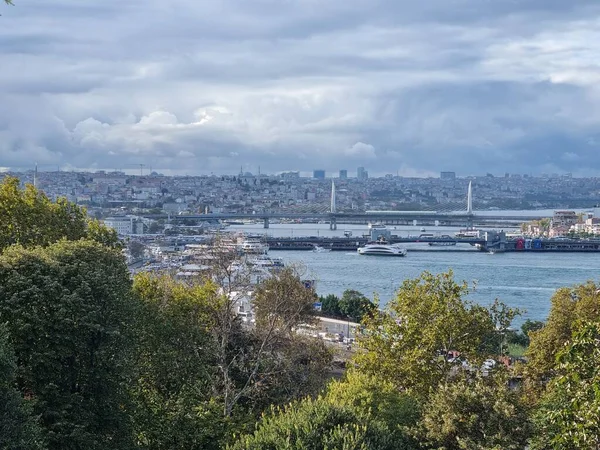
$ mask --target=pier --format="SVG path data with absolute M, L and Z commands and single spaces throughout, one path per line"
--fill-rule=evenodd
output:
M 419 236 L 409 237 L 403 237 L 392 235 L 388 240 L 389 244 L 451 243 L 475 246 L 479 251 L 497 253 L 513 252 L 532 253 L 565 252 L 600 252 L 600 239 L 567 239 L 515 238 L 507 239 L 505 232 L 483 232 L 481 238 L 423 237 Z M 300 250 L 311 251 L 317 246 L 334 251 L 356 251 L 358 247 L 365 245 L 371 239 L 367 237 L 324 237 L 311 236 L 307 237 L 268 237 L 264 239 L 271 250 Z M 456 247 L 431 247 L 430 251 L 452 251 Z

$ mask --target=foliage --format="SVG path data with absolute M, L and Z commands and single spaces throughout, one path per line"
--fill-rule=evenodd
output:
M 327 317 L 336 318 L 341 318 L 342 314 L 339 307 L 340 298 L 333 294 L 330 294 L 326 296 L 320 296 L 319 300 L 322 306 L 321 307 L 320 315 Z
M 256 316 L 256 329 L 270 331 L 275 330 L 286 333 L 293 331 L 298 325 L 311 323 L 315 321 L 314 299 L 314 293 L 311 289 L 307 289 L 293 268 L 286 267 L 278 273 L 262 282 L 257 288 L 254 295 L 253 304 Z
M 341 314 L 355 322 L 361 322 L 366 315 L 373 313 L 376 308 L 375 304 L 368 299 L 368 298 L 358 291 L 354 290 L 345 290 L 339 302 L 339 307 Z
M 54 202 L 50 201 L 47 196 L 28 183 L 24 189 L 20 189 L 19 180 L 13 177 L 5 177 L 0 185 L 0 252 L 11 245 L 18 244 L 26 247 L 30 247 L 38 245 L 45 246 L 62 239 L 73 240 L 88 238 L 110 246 L 116 246 L 118 241 L 113 230 L 109 230 L 97 222 L 87 219 L 85 210 L 63 198 L 59 198 Z
M 139 303 L 136 332 L 138 348 L 136 352 L 134 384 L 131 388 L 135 407 L 133 415 L 134 431 L 139 447 L 145 449 L 184 448 L 189 450 L 219 448 L 226 431 L 226 424 L 222 419 L 221 406 L 211 399 L 214 361 L 214 344 L 209 330 L 211 325 L 210 306 L 217 298 L 216 286 L 210 284 L 200 285 L 184 285 L 166 276 L 156 277 L 146 274 L 139 274 L 134 278 L 133 292 Z
M 408 448 L 411 444 L 412 439 L 407 434 L 408 427 L 416 425 L 420 415 L 420 409 L 417 401 L 407 394 L 401 392 L 391 383 L 372 376 L 361 373 L 355 370 L 351 370 L 346 373 L 344 381 L 333 381 L 328 387 L 325 399 L 335 405 L 351 408 L 362 415 L 371 416 L 385 424 L 395 442 L 402 443 Z
M 436 275 L 425 272 L 415 279 L 405 281 L 397 293 L 397 297 L 388 303 L 385 312 L 364 319 L 365 330 L 358 342 L 363 351 L 358 353 L 355 360 L 359 370 L 391 382 L 399 388 L 412 390 L 420 396 L 427 396 L 430 389 L 451 376 L 454 365 L 447 358 L 448 353 L 455 350 L 474 364 L 487 356 L 490 336 L 495 336 L 495 324 L 489 311 L 485 308 L 462 299 L 468 291 L 465 283 L 457 285 L 451 272 Z
M 570 339 L 578 321 L 600 321 L 600 309 L 598 305 L 599 297 L 597 285 L 590 281 L 572 288 L 564 288 L 558 289 L 552 298 L 549 316 L 545 325 L 537 331 L 531 331 L 529 334 L 531 342 L 526 354 L 528 358 L 527 373 L 529 381 L 535 386 L 541 386 L 543 382 L 556 374 L 555 360 L 558 353 Z
M 547 392 L 542 401 L 536 417 L 537 432 L 533 448 L 541 449 L 550 447 L 556 449 L 597 449 L 600 444 L 600 322 L 583 322 L 575 329 L 571 342 L 558 353 L 556 370 L 560 375 L 551 381 Z
M 404 448 L 393 441 L 389 432 L 383 423 L 368 416 L 364 416 L 349 407 L 337 406 L 320 397 L 314 400 L 306 399 L 283 408 L 272 408 L 270 413 L 263 415 L 253 434 L 242 436 L 230 450 L 253 450 L 272 449 L 303 450 L 307 449 L 316 450 L 334 449 L 339 450 L 380 450 L 393 449 L 398 450 Z
M 436 388 L 423 408 L 423 417 L 416 434 L 428 448 L 451 450 L 468 449 L 492 450 L 503 449 L 524 449 L 531 434 L 531 427 L 525 406 L 520 402 L 518 394 L 508 387 L 506 378 L 500 374 L 487 377 L 476 376 L 474 379 L 462 378 L 451 383 L 443 383 Z
M 31 406 L 23 398 L 15 387 L 16 375 L 16 363 L 14 354 L 9 342 L 9 337 L 6 325 L 0 325 L 0 448 L 6 450 L 38 450 L 44 447 L 37 419 L 31 413 Z
M 144 244 L 138 241 L 132 240 L 130 240 L 127 245 L 129 252 L 134 259 L 139 259 L 143 257 L 144 255 L 145 248 Z
M 0 321 L 7 322 L 18 363 L 17 378 L 20 390 L 35 399 L 34 412 L 41 415 L 41 421 L 50 449 L 128 449 L 130 435 L 125 410 L 127 399 L 123 388 L 124 378 L 127 373 L 128 349 L 131 339 L 129 328 L 133 315 L 129 276 L 120 252 L 89 241 L 63 241 L 46 247 L 27 250 L 18 247 L 8 249 L 0 258 Z

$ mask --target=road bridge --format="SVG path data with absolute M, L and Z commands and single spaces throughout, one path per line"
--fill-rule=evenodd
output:
M 258 220 L 262 220 L 265 228 L 269 228 L 270 221 L 276 219 L 283 219 L 303 221 L 324 221 L 329 222 L 331 230 L 336 230 L 338 223 L 351 223 L 364 224 L 378 222 L 388 225 L 428 225 L 471 227 L 476 226 L 517 226 L 524 222 L 541 219 L 545 216 L 537 215 L 504 215 L 500 214 L 492 215 L 475 213 L 473 209 L 471 183 L 469 183 L 467 198 L 467 207 L 465 211 L 453 212 L 413 211 L 367 211 L 363 212 L 353 211 L 348 212 L 338 211 L 336 203 L 335 185 L 332 181 L 331 201 L 330 210 L 324 213 L 304 213 L 280 211 L 265 211 L 253 213 L 239 213 L 235 212 L 196 214 L 162 215 L 151 215 L 145 217 L 152 218 L 163 218 L 173 222 L 186 220 L 211 221 Z

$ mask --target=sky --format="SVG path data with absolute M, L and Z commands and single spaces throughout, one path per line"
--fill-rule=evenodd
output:
M 28 170 L 37 162 L 41 170 L 121 170 L 138 173 L 140 166 L 170 175 L 233 174 L 243 171 L 270 173 L 324 169 L 329 177 L 344 168 L 352 174 L 363 165 L 371 175 L 438 176 L 440 171 L 455 171 L 459 175 L 519 173 L 531 174 L 572 172 L 574 176 L 600 176 L 600 0 L 299 0 L 14 0 L 14 6 L 0 5 L 0 168 Z

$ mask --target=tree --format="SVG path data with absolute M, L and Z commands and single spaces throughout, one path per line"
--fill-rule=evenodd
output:
M 598 449 L 600 444 L 600 322 L 581 322 L 576 325 L 571 341 L 558 352 L 555 372 L 559 374 L 551 381 L 535 416 L 537 431 L 532 448 L 537 449 L 553 448 L 559 450 L 576 449 Z
M 145 245 L 139 241 L 131 240 L 128 244 L 128 249 L 131 255 L 134 259 L 141 259 L 144 255 L 145 249 Z
M 320 315 L 328 317 L 337 318 L 343 317 L 339 307 L 339 298 L 333 294 L 328 294 L 330 295 L 318 297 L 321 304 L 321 310 Z
M 17 247 L 9 248 L 0 257 L 0 322 L 6 322 L 12 339 L 17 360 L 17 377 L 19 390 L 34 399 L 34 413 L 41 415 L 41 424 L 50 449 L 127 449 L 130 443 L 130 431 L 125 413 L 128 401 L 124 386 L 128 370 L 130 334 L 129 326 L 133 319 L 133 304 L 131 300 L 129 275 L 122 256 L 118 250 L 108 248 L 94 242 L 83 241 L 62 241 L 44 248 L 25 249 Z
M 39 246 L 47 246 L 62 239 L 73 240 L 88 238 L 110 246 L 116 246 L 118 242 L 116 234 L 113 230 L 108 229 L 96 221 L 87 219 L 85 210 L 63 198 L 59 198 L 54 202 L 50 201 L 47 196 L 28 183 L 24 189 L 20 189 L 18 179 L 13 177 L 6 177 L 0 184 L 0 252 L 11 245 L 18 244 L 26 247 Z
M 399 448 L 410 448 L 416 445 L 408 432 L 409 428 L 415 426 L 420 417 L 421 412 L 418 402 L 406 393 L 401 392 L 391 383 L 374 376 L 369 375 L 350 369 L 345 375 L 344 380 L 331 382 L 324 397 L 329 402 L 340 407 L 348 407 L 364 416 L 369 416 L 385 425 L 389 431 L 390 435 Z
M 268 413 L 263 415 L 253 434 L 244 435 L 229 449 L 234 450 L 263 450 L 277 449 L 300 450 L 308 449 L 315 450 L 337 449 L 342 450 L 399 450 L 403 448 L 393 440 L 390 432 L 383 423 L 368 416 L 364 416 L 349 407 L 337 406 L 320 397 L 314 400 L 309 398 L 282 408 L 274 408 Z
M 6 325 L 0 325 L 0 448 L 7 450 L 40 450 L 44 448 L 39 427 L 36 418 L 32 414 L 30 402 L 25 401 L 16 387 L 16 363 L 14 353 L 10 344 Z
M 462 378 L 451 383 L 443 383 L 437 387 L 423 407 L 423 417 L 415 435 L 429 448 L 450 450 L 477 449 L 485 450 L 508 449 L 519 450 L 525 448 L 532 431 L 526 408 L 519 399 L 518 393 L 511 390 L 508 386 L 506 377 L 501 374 L 487 377 L 476 376 L 474 379 Z
M 365 315 L 371 313 L 376 309 L 375 304 L 368 299 L 368 298 L 358 291 L 354 290 L 345 290 L 339 302 L 339 309 L 342 314 L 349 319 L 355 322 L 360 322 Z
M 544 326 L 544 322 L 540 321 L 533 321 L 529 319 L 528 319 L 522 324 L 521 328 L 521 332 L 526 338 L 526 345 L 529 345 L 530 341 L 530 333 L 533 332 L 537 331 L 543 328 Z
M 290 334 L 299 324 L 309 324 L 315 322 L 315 313 L 314 306 L 315 298 L 313 289 L 308 289 L 300 279 L 294 268 L 288 267 L 259 284 L 254 294 L 253 305 L 255 310 L 257 330 L 264 330 L 263 332 L 271 333 L 278 331 Z
M 527 381 L 534 391 L 544 390 L 544 381 L 556 375 L 555 366 L 557 354 L 571 338 L 576 325 L 580 321 L 600 321 L 600 315 L 598 286 L 591 281 L 571 288 L 559 288 L 552 297 L 550 313 L 545 325 L 537 331 L 530 331 L 530 345 L 526 354 L 529 360 L 526 369 Z
M 452 376 L 454 364 L 447 359 L 450 352 L 457 352 L 474 364 L 488 356 L 490 336 L 495 336 L 495 325 L 491 313 L 485 308 L 462 299 L 468 291 L 466 283 L 456 284 L 451 271 L 437 275 L 425 272 L 415 279 L 405 281 L 397 293 L 397 297 L 388 303 L 384 312 L 367 316 L 363 321 L 365 329 L 358 342 L 363 351 L 357 353 L 355 361 L 359 370 L 391 382 L 399 388 L 412 390 L 418 395 L 426 397 L 430 389 Z
M 215 347 L 211 333 L 211 304 L 218 299 L 217 287 L 213 284 L 184 284 L 165 276 L 158 277 L 147 274 L 138 274 L 134 280 L 133 291 L 139 305 L 136 323 L 137 345 L 132 390 L 134 403 L 133 424 L 138 447 L 150 450 L 169 448 L 194 449 L 220 449 L 229 426 L 222 416 L 220 403 L 212 399 L 215 361 Z
M 305 287 L 295 267 L 288 267 L 262 281 L 255 289 L 252 302 L 256 318 L 256 326 L 242 333 L 239 329 L 239 319 L 235 318 L 234 307 L 235 303 L 234 290 L 225 296 L 223 301 L 215 311 L 215 340 L 217 344 L 217 362 L 222 378 L 220 390 L 223 399 L 225 416 L 229 416 L 237 404 L 243 399 L 268 397 L 276 402 L 280 400 L 288 401 L 303 391 L 292 385 L 280 383 L 290 379 L 300 381 L 295 372 L 304 372 L 311 375 L 317 375 L 318 381 L 330 363 L 331 355 L 320 341 L 312 345 L 318 357 L 313 360 L 305 355 L 296 360 L 301 366 L 289 365 L 283 355 L 298 354 L 302 346 L 306 346 L 306 342 L 296 335 L 295 330 L 300 324 L 310 324 L 315 320 L 314 301 L 314 291 Z M 308 386 L 312 390 L 317 381 L 310 377 L 298 386 Z M 272 398 L 274 392 L 283 390 L 295 395 L 287 395 L 283 398 Z

